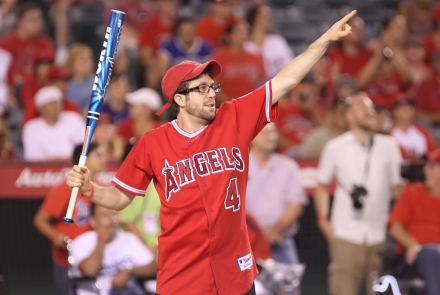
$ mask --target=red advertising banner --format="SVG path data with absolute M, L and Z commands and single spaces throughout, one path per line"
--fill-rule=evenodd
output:
M 0 164 L 0 198 L 27 199 L 40 199 L 44 197 L 51 188 L 65 181 L 68 173 L 71 169 L 72 165 L 68 163 L 52 162 L 37 163 L 21 162 L 17 162 L 4 162 Z M 303 185 L 309 194 L 311 194 L 316 185 L 317 169 L 317 161 L 297 161 L 301 168 L 301 176 Z M 117 165 L 108 165 L 108 171 L 101 173 L 96 176 L 98 181 L 105 185 L 111 185 L 111 181 L 117 170 Z

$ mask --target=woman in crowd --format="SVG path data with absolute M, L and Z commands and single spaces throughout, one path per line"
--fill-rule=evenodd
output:
M 81 110 L 87 109 L 89 105 L 91 92 L 94 79 L 94 69 L 92 48 L 86 45 L 77 43 L 78 44 L 72 44 L 69 49 L 69 56 L 66 65 L 72 76 L 69 82 L 68 89 L 66 95 L 69 99 L 75 102 Z
M 286 64 L 293 59 L 293 52 L 285 39 L 280 35 L 272 33 L 272 11 L 270 7 L 266 5 L 258 5 L 251 8 L 248 13 L 246 19 L 250 26 L 250 31 L 249 40 L 245 44 L 245 50 L 255 54 L 260 54 L 262 55 L 267 76 L 269 79 L 275 76 L 281 69 Z

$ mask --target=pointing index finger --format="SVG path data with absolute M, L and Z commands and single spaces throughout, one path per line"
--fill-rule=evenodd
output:
M 357 10 L 353 10 L 353 11 L 342 18 L 341 21 L 342 22 L 345 24 L 357 13 Z

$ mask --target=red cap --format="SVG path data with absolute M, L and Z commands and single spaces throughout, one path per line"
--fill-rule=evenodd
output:
M 426 157 L 428 160 L 433 162 L 440 163 L 440 149 L 437 149 L 433 151 L 428 153 Z
M 71 77 L 71 75 L 68 69 L 63 67 L 60 67 L 55 66 L 51 67 L 47 75 L 47 79 L 50 81 L 57 80 L 69 80 Z
M 209 61 L 205 63 L 201 64 L 195 61 L 187 61 L 187 60 L 170 68 L 167 72 L 162 80 L 161 84 L 163 93 L 165 98 L 168 102 L 156 113 L 158 116 L 169 107 L 170 107 L 173 101 L 174 94 L 175 94 L 181 82 L 192 79 L 192 78 L 196 77 L 201 73 L 207 68 L 211 69 L 213 74 L 213 78 L 217 77 L 222 72 L 220 63 L 214 60 Z

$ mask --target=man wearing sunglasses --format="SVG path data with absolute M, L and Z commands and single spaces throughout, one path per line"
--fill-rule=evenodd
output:
M 114 187 L 101 187 L 90 182 L 89 173 L 86 167 L 73 166 L 67 182 L 70 187 L 80 187 L 79 191 L 98 205 L 115 210 L 120 210 L 126 207 L 137 194 L 143 196 L 152 178 L 161 200 L 161 234 L 159 238 L 158 253 L 157 294 L 195 294 L 206 295 L 223 294 L 232 295 L 255 294 L 253 283 L 257 271 L 248 238 L 245 219 L 245 199 L 250 145 L 253 139 L 266 124 L 276 119 L 278 111 L 277 102 L 281 96 L 295 87 L 323 55 L 330 44 L 351 34 L 351 28 L 345 23 L 357 12 L 353 11 L 337 23 L 302 54 L 285 66 L 272 80 L 249 94 L 225 103 L 219 109 L 215 109 L 215 95 L 221 88 L 212 81 L 221 73 L 221 66 L 216 60 L 202 64 L 191 61 L 185 61 L 169 69 L 162 81 L 162 90 L 168 102 L 158 113 L 171 106 L 171 111 L 177 116 L 176 120 L 146 133 L 139 139 L 113 179 Z

